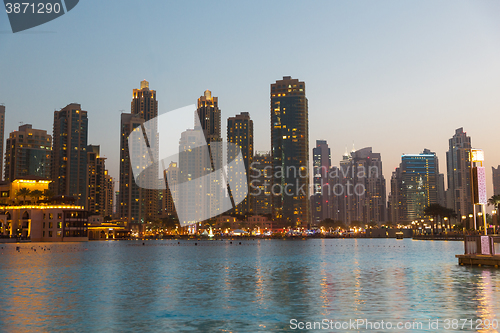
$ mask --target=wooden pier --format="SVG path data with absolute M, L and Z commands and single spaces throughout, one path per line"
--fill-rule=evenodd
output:
M 465 254 L 461 255 L 455 255 L 458 259 L 459 265 L 468 265 L 481 267 L 482 266 L 492 266 L 496 268 L 500 266 L 500 236 L 466 236 L 464 242 Z

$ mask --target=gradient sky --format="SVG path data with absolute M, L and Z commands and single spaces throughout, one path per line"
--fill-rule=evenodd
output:
M 254 121 L 256 151 L 270 150 L 270 83 L 289 75 L 306 82 L 306 94 L 309 101 L 310 143 L 311 149 L 317 139 L 326 139 L 331 147 L 332 164 L 337 165 L 346 148 L 372 146 L 374 151 L 382 154 L 385 176 L 388 182 L 403 153 L 419 153 L 426 147 L 438 153 L 441 173 L 446 169 L 445 155 L 449 139 L 460 126 L 472 137 L 473 146 L 485 150 L 489 186 L 487 195 L 492 195 L 491 168 L 500 164 L 498 146 L 500 107 L 500 1 L 265 1 L 154 1 L 124 0 L 82 1 L 71 12 L 53 21 L 22 33 L 12 34 L 5 11 L 0 11 L 0 102 L 6 105 L 6 136 L 23 122 L 52 133 L 53 112 L 72 102 L 80 103 L 89 116 L 89 144 L 100 144 L 112 177 L 118 177 L 119 164 L 120 110 L 130 111 L 132 89 L 139 88 L 140 80 L 147 79 L 157 92 L 160 113 L 191 104 L 209 88 L 219 100 L 225 132 L 226 118 L 247 110 Z

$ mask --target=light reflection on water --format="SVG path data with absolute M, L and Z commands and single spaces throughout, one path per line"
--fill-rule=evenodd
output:
M 343 320 L 363 318 L 373 321 L 399 321 L 439 319 L 499 319 L 500 303 L 497 297 L 500 287 L 499 270 L 458 266 L 454 255 L 463 253 L 463 244 L 459 242 L 438 242 L 386 239 L 318 239 L 314 240 L 266 240 L 230 241 L 162 241 L 136 241 L 53 244 L 46 243 L 0 244 L 0 332 L 61 331 L 90 331 L 95 332 L 124 331 L 195 332 L 260 332 L 291 331 L 289 321 L 294 318 L 300 321 Z M 15 246 L 22 247 L 18 253 Z

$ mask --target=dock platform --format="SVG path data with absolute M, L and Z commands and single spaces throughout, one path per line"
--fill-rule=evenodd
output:
M 454 256 L 458 259 L 459 265 L 486 266 L 492 266 L 496 268 L 500 266 L 500 236 L 486 236 L 466 236 L 464 242 L 464 254 Z
M 459 265 L 463 265 L 478 266 L 478 267 L 485 266 L 492 266 L 496 268 L 500 267 L 500 255 L 493 255 L 471 254 L 465 254 L 463 255 L 458 255 L 454 256 L 459 259 L 458 260 Z

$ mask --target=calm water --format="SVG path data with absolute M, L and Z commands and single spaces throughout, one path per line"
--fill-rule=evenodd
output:
M 307 321 L 347 321 L 364 317 L 369 321 L 420 321 L 454 319 L 500 319 L 500 271 L 492 268 L 475 268 L 459 266 L 454 255 L 463 253 L 463 242 L 439 242 L 386 239 L 317 239 L 313 240 L 266 240 L 230 241 L 155 241 L 132 241 L 59 244 L 42 243 L 20 244 L 0 244 L 0 332 L 73 332 L 146 331 L 169 332 L 268 332 L 291 331 L 290 320 Z M 437 331 L 424 326 L 421 331 Z M 462 332 L 475 330 L 464 328 Z

